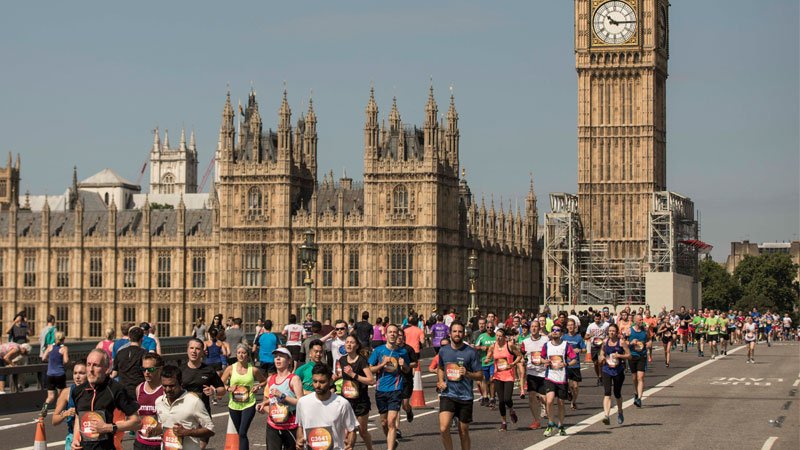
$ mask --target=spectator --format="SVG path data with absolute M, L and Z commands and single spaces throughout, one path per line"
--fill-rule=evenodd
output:
M 55 316 L 48 314 L 46 326 L 41 330 L 39 338 L 40 349 L 39 356 L 44 361 L 44 353 L 47 347 L 55 343 L 55 335 L 56 331 L 55 322 Z
M 22 362 L 22 358 L 30 352 L 31 347 L 28 343 L 18 344 L 14 342 L 9 342 L 4 344 L 0 344 L 0 367 L 11 366 L 18 365 L 18 361 Z M 0 395 L 5 394 L 6 375 L 0 375 Z
M 25 311 L 19 311 L 15 317 L 12 326 L 8 331 L 9 341 L 19 344 L 27 343 L 30 332 L 27 321 Z
M 202 317 L 198 317 L 195 322 L 192 331 L 191 335 L 196 338 L 204 341 L 206 338 L 207 327 L 206 327 L 204 319 Z
M 211 323 L 208 327 L 207 333 L 210 333 L 212 329 L 216 329 L 218 331 L 225 329 L 222 323 L 222 318 L 223 318 L 222 314 L 217 314 L 212 318 L 212 322 Z M 206 339 L 208 338 L 207 336 Z

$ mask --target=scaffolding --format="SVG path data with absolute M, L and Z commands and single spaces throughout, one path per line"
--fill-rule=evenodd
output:
M 673 192 L 654 192 L 649 220 L 649 231 L 648 266 L 650 272 L 674 272 L 690 276 L 697 280 L 698 274 L 698 253 L 706 250 L 709 246 L 699 241 L 699 223 L 695 218 L 693 202 L 688 198 Z
M 545 305 L 562 305 L 569 304 L 571 299 L 574 299 L 578 291 L 578 277 L 577 264 L 578 250 L 581 243 L 582 233 L 578 212 L 578 198 L 574 194 L 562 193 L 552 193 L 550 197 L 551 212 L 546 214 L 545 218 L 543 267 L 545 276 L 544 291 Z

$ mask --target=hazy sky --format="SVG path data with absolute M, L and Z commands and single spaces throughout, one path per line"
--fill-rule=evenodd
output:
M 197 130 L 201 177 L 215 150 L 227 82 L 235 99 L 245 99 L 252 83 L 257 91 L 265 127 L 276 127 L 280 96 L 285 79 L 295 120 L 312 92 L 318 119 L 320 171 L 347 169 L 352 178 L 361 178 L 364 110 L 371 80 L 384 118 L 396 94 L 403 122 L 421 125 L 430 76 L 433 80 L 441 112 L 446 110 L 449 85 L 454 87 L 461 128 L 461 161 L 474 194 L 494 192 L 496 200 L 523 199 L 533 172 L 542 221 L 549 208 L 549 192 L 576 192 L 577 152 L 576 134 L 577 86 L 573 52 L 573 1 L 359 1 L 245 2 L 12 2 L 0 14 L 0 90 L 0 152 L 22 153 L 22 192 L 61 194 L 71 180 L 71 167 L 77 164 L 81 180 L 109 166 L 134 182 L 151 146 L 153 127 L 169 128 L 172 145 L 177 145 L 181 126 Z M 715 246 L 714 259 L 725 260 L 731 240 L 776 241 L 800 238 L 800 116 L 799 9 L 797 0 L 673 0 L 671 11 L 671 54 L 668 84 L 668 188 L 691 197 L 702 214 L 702 238 Z

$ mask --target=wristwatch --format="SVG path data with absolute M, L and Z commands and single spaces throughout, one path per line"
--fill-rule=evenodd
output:
M 118 426 L 114 423 L 112 423 L 112 432 L 110 433 L 114 434 L 117 433 L 118 429 Z

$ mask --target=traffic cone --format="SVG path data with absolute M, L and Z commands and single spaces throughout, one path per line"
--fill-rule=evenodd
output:
M 47 448 L 46 436 L 45 431 L 44 418 L 40 417 L 37 421 L 34 441 L 33 450 L 46 450 Z
M 591 351 L 587 350 L 585 356 L 585 362 L 587 363 L 591 363 L 593 362 L 591 354 Z
M 421 371 L 418 365 L 414 372 L 413 385 L 413 389 L 410 401 L 412 408 L 422 408 L 426 407 L 426 403 L 423 389 L 422 384 Z
M 239 450 L 239 439 L 238 432 L 235 427 L 230 416 L 229 417 L 225 441 L 224 450 Z

